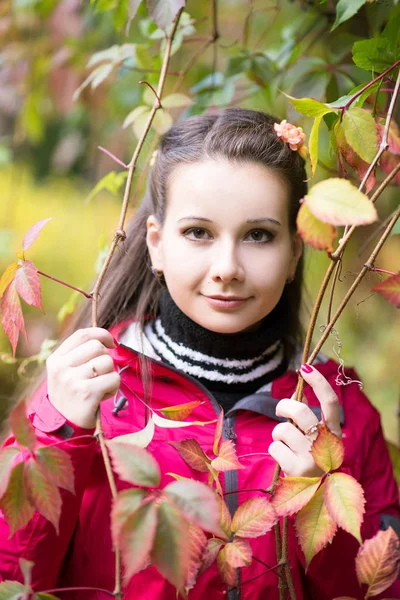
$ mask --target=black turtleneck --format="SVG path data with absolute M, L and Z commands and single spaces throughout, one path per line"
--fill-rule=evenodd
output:
M 163 290 L 160 300 L 159 316 L 145 325 L 145 333 L 155 352 L 161 360 L 195 378 L 209 390 L 227 412 L 238 400 L 254 392 L 286 371 L 287 365 L 285 358 L 279 323 L 273 313 L 267 316 L 256 330 L 229 334 L 216 333 L 204 328 L 185 315 L 174 302 L 167 290 Z

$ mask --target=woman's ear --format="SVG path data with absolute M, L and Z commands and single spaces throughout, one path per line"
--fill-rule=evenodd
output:
M 302 239 L 298 233 L 295 233 L 292 238 L 292 258 L 290 263 L 289 272 L 289 277 L 294 277 L 296 270 L 298 262 L 303 253 L 303 243 Z
M 147 220 L 147 230 L 146 241 L 152 264 L 157 270 L 163 270 L 163 258 L 162 245 L 161 226 L 158 220 L 154 215 L 150 215 Z

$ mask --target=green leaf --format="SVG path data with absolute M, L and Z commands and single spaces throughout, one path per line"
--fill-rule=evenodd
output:
M 220 514 L 216 494 L 209 486 L 200 482 L 192 480 L 179 480 L 171 483 L 164 488 L 164 492 L 168 498 L 172 500 L 185 516 L 190 521 L 204 530 L 219 535 L 223 535 L 219 521 Z
M 343 473 L 333 473 L 326 478 L 324 485 L 324 503 L 330 515 L 337 525 L 344 529 L 351 534 L 361 543 L 360 527 L 363 519 L 365 500 L 362 486 L 350 475 Z
M 178 592 L 183 594 L 186 575 L 189 567 L 190 549 L 190 543 L 187 535 L 188 525 L 181 512 L 175 504 L 169 501 L 162 501 L 159 505 L 158 520 L 154 542 L 151 554 L 151 560 L 161 573 L 170 583 L 176 587 Z
M 381 73 L 397 61 L 396 60 L 400 57 L 400 51 L 394 52 L 388 39 L 380 37 L 356 42 L 355 43 L 352 50 L 354 63 L 360 68 L 369 71 L 373 71 L 376 73 Z
M 0 600 L 21 600 L 24 594 L 25 590 L 25 586 L 19 582 L 11 581 L 5 581 L 0 584 Z
M 135 17 L 138 9 L 142 1 L 143 0 L 129 0 L 128 7 L 128 20 L 126 30 L 126 36 L 129 32 L 130 26 L 132 21 Z
M 148 108 L 147 111 L 142 112 L 135 120 L 133 124 L 133 129 L 134 133 L 138 139 L 140 139 L 147 126 L 148 121 L 151 110 L 152 109 Z
M 177 405 L 167 407 L 159 410 L 164 417 L 171 420 L 178 421 L 182 421 L 193 412 L 193 410 L 204 403 L 204 401 L 192 401 L 190 402 L 184 403 Z
M 59 598 L 58 598 L 52 594 L 42 592 L 35 595 L 34 600 L 59 600 Z
M 131 111 L 126 117 L 123 123 L 122 127 L 125 128 L 127 127 L 136 121 L 136 119 L 149 110 L 147 105 L 140 105 Z
M 0 451 L 0 498 L 2 497 L 7 489 L 9 482 L 11 474 L 12 469 L 12 465 L 16 456 L 20 453 L 20 449 L 13 447 L 6 447 Z
M 44 446 L 37 449 L 36 454 L 36 460 L 41 465 L 42 469 L 48 480 L 57 486 L 65 489 L 69 491 L 73 494 L 75 493 L 74 478 L 74 470 L 70 456 L 63 449 L 53 446 Z
M 119 546 L 119 542 L 122 528 L 126 522 L 139 508 L 143 504 L 143 500 L 147 497 L 147 492 L 141 489 L 132 488 L 118 493 L 118 494 L 113 503 L 111 515 L 111 527 L 113 539 L 116 546 Z
M 310 157 L 311 173 L 313 177 L 318 163 L 318 153 L 319 129 L 320 125 L 323 115 L 319 115 L 321 116 L 316 117 L 313 124 L 310 134 L 309 141 L 309 149 Z
M 26 414 L 26 406 L 25 401 L 20 401 L 11 412 L 9 419 L 10 425 L 17 442 L 21 445 L 33 451 L 37 443 L 34 430 Z
M 171 115 L 166 111 L 162 109 L 158 109 L 154 116 L 152 123 L 152 125 L 158 134 L 162 135 L 168 131 L 173 124 L 173 120 Z
M 331 106 L 320 102 L 312 98 L 295 98 L 286 94 L 294 108 L 299 112 L 307 116 L 317 117 L 322 117 L 326 114 L 336 112 Z
M 355 107 L 345 112 L 342 122 L 343 131 L 347 142 L 360 157 L 365 161 L 371 163 L 377 153 L 378 137 L 376 124 L 371 114 L 362 108 Z
M 348 108 L 355 107 L 362 107 L 365 101 L 371 94 L 376 92 L 379 88 L 380 84 L 379 80 L 369 87 L 352 102 L 350 103 Z M 332 102 L 327 104 L 333 108 L 337 108 L 342 107 L 354 97 L 356 93 L 366 86 L 364 82 L 351 90 L 347 95 L 343 96 Z
M 46 475 L 40 464 L 36 462 L 32 457 L 25 463 L 24 476 L 27 489 L 27 493 L 31 502 L 35 507 L 46 519 L 52 523 L 55 528 L 58 536 L 59 532 L 59 523 L 61 512 L 62 501 L 60 493 L 57 486 L 47 479 Z
M 123 171 L 118 173 L 114 171 L 111 171 L 100 180 L 86 198 L 85 202 L 88 203 L 101 191 L 105 190 L 116 196 L 117 196 L 128 175 L 128 171 Z
M 349 19 L 356 14 L 361 7 L 366 3 L 366 0 L 339 0 L 339 1 L 336 7 L 336 19 L 334 24 L 332 28 L 332 32 L 335 29 L 341 24 Z
M 162 106 L 165 108 L 186 107 L 193 104 L 193 100 L 187 96 L 183 94 L 179 93 L 172 93 L 162 98 Z
M 127 583 L 132 576 L 147 566 L 155 535 L 157 523 L 157 515 L 158 511 L 156 503 L 153 501 L 140 506 L 130 517 L 126 519 L 120 530 L 118 538 L 114 539 L 114 543 L 121 549 L 123 560 L 125 567 L 125 582 Z
M 10 537 L 19 529 L 23 528 L 30 520 L 34 516 L 35 509 L 30 503 L 27 496 L 24 475 L 24 463 L 19 463 L 12 470 L 8 487 L 6 492 L 0 500 L 0 507 L 9 526 L 10 530 Z
M 84 88 L 90 84 L 92 89 L 96 89 L 111 73 L 113 71 L 114 65 L 112 62 L 110 62 L 99 66 L 92 71 L 80 86 L 76 90 L 73 95 L 73 101 L 76 101 L 79 97 Z
M 317 218 L 326 223 L 339 226 L 352 225 L 362 225 L 369 224 L 377 220 L 378 216 L 374 205 L 370 202 L 369 198 L 348 181 L 344 179 L 334 178 L 330 178 L 314 185 L 306 196 L 304 201 L 308 208 Z
M 124 44 L 122 45 L 114 45 L 109 48 L 100 51 L 93 54 L 87 63 L 87 67 L 91 67 L 95 65 L 104 61 L 110 62 L 116 65 L 120 63 L 124 60 L 128 58 L 135 58 L 136 52 L 136 44 Z
M 114 468 L 121 478 L 125 481 L 144 487 L 159 487 L 161 476 L 159 465 L 153 456 L 147 451 L 143 449 L 124 442 L 120 442 L 115 438 L 106 442 L 110 452 Z
M 166 30 L 168 26 L 172 23 L 179 10 L 185 7 L 186 0 L 147 0 L 147 5 L 149 13 L 154 21 L 162 30 Z
M 399 47 L 400 49 L 400 13 L 399 10 L 397 16 L 391 16 L 388 21 L 380 37 L 387 39 L 389 41 L 390 45 L 394 52 L 400 52 Z
M 226 77 L 231 77 L 237 75 L 242 74 L 249 70 L 251 65 L 251 56 L 247 53 L 242 52 L 230 57 L 228 60 L 226 71 Z
M 232 519 L 231 529 L 237 536 L 249 538 L 254 538 L 263 535 L 273 527 L 278 520 L 278 516 L 271 502 L 265 498 L 261 497 L 257 497 L 246 500 L 236 511 Z

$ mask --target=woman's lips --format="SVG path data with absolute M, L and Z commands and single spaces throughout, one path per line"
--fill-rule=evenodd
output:
M 213 307 L 218 308 L 231 309 L 235 309 L 240 307 L 250 298 L 245 298 L 234 296 L 204 296 L 208 303 Z

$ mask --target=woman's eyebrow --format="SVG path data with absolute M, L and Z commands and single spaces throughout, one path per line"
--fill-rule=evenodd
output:
M 178 220 L 178 223 L 182 221 L 191 220 L 195 220 L 208 222 L 212 222 L 212 220 L 204 217 L 194 216 L 195 215 L 191 215 L 182 218 Z
M 259 223 L 267 221 L 277 225 L 281 226 L 281 223 L 277 220 L 272 218 L 266 217 L 264 218 L 249 219 L 245 222 L 250 223 Z

